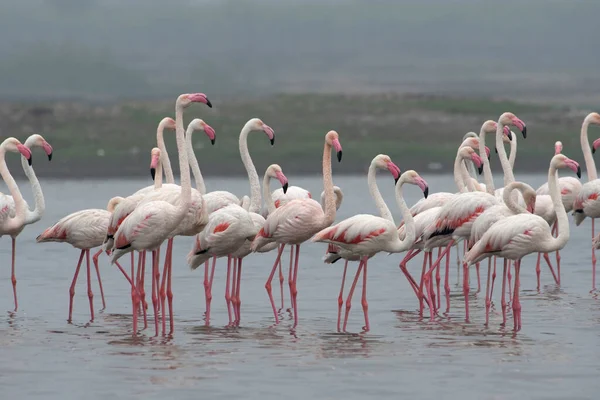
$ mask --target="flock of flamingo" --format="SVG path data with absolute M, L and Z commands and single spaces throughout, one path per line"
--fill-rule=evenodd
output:
M 288 281 L 295 328 L 298 323 L 297 282 L 301 244 L 310 241 L 327 243 L 326 264 L 345 259 L 338 305 L 337 331 L 346 331 L 353 293 L 362 274 L 362 305 L 365 322 L 363 332 L 370 329 L 366 294 L 368 261 L 377 253 L 406 253 L 399 266 L 417 297 L 421 316 L 426 306 L 432 320 L 441 313 L 441 268 L 444 261 L 445 316 L 450 310 L 450 249 L 455 246 L 458 266 L 462 265 L 466 322 L 469 321 L 469 266 L 476 265 L 478 292 L 481 288 L 479 263 L 488 259 L 485 322 L 487 326 L 496 273 L 496 258 L 503 258 L 501 309 L 505 326 L 508 304 L 512 305 L 515 332 L 521 329 L 521 308 L 519 297 L 521 258 L 532 253 L 538 253 L 536 270 L 539 289 L 541 257 L 545 260 L 556 282 L 560 284 L 560 251 L 570 238 L 567 212 L 573 212 L 577 226 L 588 216 L 592 219 L 592 290 L 595 290 L 595 249 L 600 248 L 600 235 L 594 237 L 594 218 L 600 217 L 600 185 L 592 154 L 600 144 L 600 138 L 589 145 L 587 126 L 600 123 L 600 114 L 592 113 L 585 118 L 581 130 L 581 143 L 589 180 L 585 185 L 573 177 L 558 177 L 558 169 L 572 169 L 580 179 L 581 172 L 578 163 L 562 154 L 562 143 L 556 142 L 555 155 L 550 159 L 547 183 L 536 190 L 524 182 L 514 181 L 513 166 L 516 155 L 517 137 L 508 127 L 516 127 L 526 137 L 526 124 L 511 112 L 504 112 L 497 121 L 485 120 L 478 135 L 472 132 L 465 135 L 456 155 L 453 173 L 458 192 L 429 193 L 427 182 L 412 169 L 402 173 L 387 155 L 379 154 L 371 162 L 368 173 L 368 187 L 381 215 L 358 214 L 333 225 L 344 194 L 333 184 L 331 152 L 335 150 L 338 161 L 343 160 L 339 134 L 332 130 L 325 135 L 322 170 L 324 190 L 319 204 L 304 188 L 290 185 L 279 164 L 271 164 L 264 173 L 262 193 L 258 174 L 248 151 L 247 138 L 251 132 L 262 131 L 274 145 L 274 130 L 258 118 L 250 119 L 242 128 L 239 138 L 239 150 L 249 178 L 250 196 L 239 197 L 227 191 L 207 192 L 192 146 L 193 131 L 201 130 L 215 144 L 215 131 L 201 119 L 193 119 L 185 130 L 183 119 L 184 110 L 194 102 L 213 106 L 204 93 L 180 94 L 175 104 L 175 119 L 165 117 L 157 127 L 157 147 L 151 150 L 151 169 L 154 185 L 143 188 L 127 197 L 113 197 L 105 209 L 87 209 L 67 215 L 37 237 L 37 242 L 66 242 L 81 251 L 70 289 L 69 318 L 71 322 L 75 287 L 84 256 L 87 264 L 87 285 L 91 319 L 95 319 L 91 284 L 90 250 L 103 246 L 92 256 L 104 307 L 105 301 L 97 258 L 105 251 L 131 285 L 133 336 L 138 334 L 138 316 L 143 315 L 144 329 L 148 327 L 145 285 L 145 265 L 147 252 L 152 252 L 151 293 L 155 333 L 165 335 L 168 306 L 169 336 L 174 332 L 172 277 L 173 240 L 177 236 L 196 236 L 187 260 L 191 270 L 204 264 L 205 322 L 209 326 L 213 279 L 217 258 L 227 257 L 225 296 L 230 326 L 240 326 L 242 261 L 252 253 L 277 250 L 277 257 L 265 285 L 276 323 L 280 320 L 272 291 L 272 281 L 278 271 L 281 294 L 281 308 L 284 303 L 284 276 L 282 270 L 282 255 L 286 245 L 291 249 Z M 32 167 L 31 148 L 40 146 L 52 159 L 52 147 L 39 135 L 31 135 L 23 145 L 16 138 L 7 138 L 0 146 L 0 173 L 12 195 L 1 195 L 0 216 L 2 233 L 12 237 L 12 282 L 16 312 L 18 308 L 15 271 L 15 240 L 24 227 L 41 219 L 45 207 L 41 189 Z M 23 168 L 33 189 L 36 207 L 31 212 L 6 166 L 5 155 L 7 151 L 21 154 Z M 388 170 L 395 181 L 395 196 L 404 221 L 398 226 L 376 185 L 376 170 Z M 495 134 L 495 146 L 503 169 L 505 187 L 495 190 L 489 162 L 490 152 L 485 144 L 486 134 Z M 175 130 L 180 171 L 180 186 L 175 183 L 163 136 L 164 129 Z M 403 197 L 404 184 L 416 185 L 425 197 L 409 208 Z M 344 285 L 349 261 L 360 261 L 345 302 L 343 325 Z M 419 282 L 408 272 L 407 263 L 423 252 L 422 272 Z M 129 274 L 117 261 L 129 252 L 132 260 Z M 159 264 L 161 246 L 167 242 L 162 273 Z M 270 179 L 276 179 L 282 186 L 271 193 Z M 548 254 L 556 251 L 556 271 Z M 484 183 L 477 182 L 477 171 L 484 174 Z M 463 242 L 463 258 L 460 262 L 459 242 Z M 190 168 L 195 179 L 195 190 L 191 184 Z M 503 143 L 510 143 L 510 158 Z M 261 213 L 263 197 L 267 210 Z

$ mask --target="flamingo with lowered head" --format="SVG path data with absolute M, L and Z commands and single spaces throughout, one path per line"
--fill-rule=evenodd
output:
M 295 245 L 295 263 L 290 286 L 292 304 L 294 312 L 294 329 L 297 325 L 298 321 L 297 292 L 297 283 L 300 245 L 309 239 L 316 233 L 333 223 L 336 214 L 332 175 L 331 156 L 332 147 L 336 152 L 338 161 L 342 159 L 342 147 L 339 140 L 339 134 L 335 131 L 329 131 L 325 136 L 325 140 L 322 165 L 323 171 L 323 180 L 325 195 L 325 210 L 315 199 L 295 199 L 276 209 L 273 213 L 269 214 L 263 226 L 257 234 L 251 246 L 253 252 L 270 243 L 286 244 Z M 280 260 L 283 248 L 280 246 L 277 257 L 265 286 L 268 293 L 277 324 L 279 320 L 271 291 L 271 283 Z
M 562 203 L 558 186 L 556 170 L 560 168 L 570 168 L 580 176 L 580 168 L 578 163 L 559 153 L 552 158 L 548 174 L 548 181 L 553 204 L 559 223 L 559 230 L 557 238 L 553 237 L 550 227 L 544 219 L 534 214 L 524 213 L 503 218 L 490 227 L 480 239 L 465 256 L 464 263 L 468 266 L 491 256 L 496 256 L 515 261 L 515 274 L 513 302 L 514 331 L 521 330 L 521 307 L 519 299 L 520 271 L 521 259 L 526 255 L 537 252 L 551 252 L 564 247 L 568 241 L 570 233 L 567 215 Z

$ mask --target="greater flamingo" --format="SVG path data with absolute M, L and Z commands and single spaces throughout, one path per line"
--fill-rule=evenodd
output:
M 120 197 L 114 197 L 109 202 L 106 210 L 100 209 L 86 209 L 67 215 L 45 230 L 36 239 L 36 243 L 51 242 L 65 242 L 81 250 L 79 259 L 69 291 L 69 308 L 68 323 L 72 321 L 73 302 L 75 291 L 75 287 L 82 262 L 85 254 L 87 265 L 87 292 L 89 300 L 91 323 L 94 319 L 93 294 L 91 286 L 90 259 L 90 250 L 103 244 L 110 216 L 116 206 L 124 198 Z M 101 249 L 92 256 L 96 271 L 102 299 L 102 310 L 106 307 L 98 262 L 98 258 L 103 250 Z M 117 263 L 119 269 L 129 281 L 133 278 L 133 272 L 130 278 L 123 268 Z
M 523 257 L 531 253 L 540 252 L 548 253 L 564 247 L 568 241 L 570 233 L 567 215 L 562 203 L 558 186 L 556 172 L 558 168 L 569 168 L 576 172 L 579 178 L 581 174 L 579 164 L 559 153 L 552 158 L 548 174 L 548 181 L 553 204 L 559 222 L 557 238 L 553 237 L 550 227 L 544 219 L 534 214 L 524 213 L 504 218 L 492 225 L 480 239 L 465 256 L 464 260 L 466 267 L 491 256 L 497 256 L 505 259 L 505 265 L 508 260 L 515 260 L 515 276 L 513 298 L 513 308 L 514 330 L 518 332 L 521 328 L 521 307 L 519 299 L 520 271 L 520 264 Z
M 336 150 L 338 161 L 342 159 L 342 147 L 340 143 L 338 133 L 330 130 L 325 136 L 322 169 L 323 167 L 323 180 L 325 195 L 325 210 L 315 199 L 295 199 L 276 209 L 273 213 L 269 214 L 265 222 L 252 243 L 251 250 L 254 252 L 273 241 L 282 244 L 295 245 L 295 256 L 294 271 L 291 275 L 290 286 L 292 305 L 294 312 L 294 329 L 297 325 L 298 321 L 297 292 L 297 282 L 300 244 L 311 238 L 316 233 L 333 223 L 336 214 L 331 165 L 331 152 L 332 148 Z M 277 257 L 265 286 L 268 293 L 277 324 L 279 320 L 271 291 L 271 283 L 281 257 L 284 248 L 280 246 Z
M 21 156 L 21 162 L 23 170 L 31 186 L 34 197 L 35 205 L 34 209 L 30 210 L 29 206 L 23 198 L 25 206 L 25 219 L 22 226 L 11 232 L 1 232 L 10 234 L 12 242 L 12 262 L 11 281 L 13 286 L 13 290 L 15 306 L 14 313 L 18 308 L 16 288 L 17 281 L 15 271 L 16 243 L 16 239 L 25 226 L 35 223 L 41 219 L 45 211 L 45 202 L 41 186 L 33 168 L 30 164 L 30 159 Z M 38 147 L 43 148 L 50 162 L 52 158 L 52 148 L 48 142 L 39 134 L 35 134 L 28 137 L 23 145 L 31 150 L 34 147 Z M 9 195 L 4 195 L 0 200 L 0 208 L 8 207 L 9 216 L 13 219 L 16 215 L 17 210 L 13 197 Z

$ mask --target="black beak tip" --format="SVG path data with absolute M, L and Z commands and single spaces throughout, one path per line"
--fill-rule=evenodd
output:
M 288 183 L 286 182 L 282 187 L 284 194 L 287 192 L 288 187 Z
M 337 156 L 338 162 L 341 162 L 342 156 L 342 151 L 338 151 L 340 152 L 337 152 Z
M 209 108 L 212 108 L 213 107 L 212 104 L 208 98 L 206 98 L 206 103 Z
M 487 155 L 489 156 L 487 158 L 489 162 L 491 159 L 491 155 Z
M 479 175 L 481 175 L 483 171 L 483 164 L 482 164 L 478 167 L 478 171 Z
M 581 178 L 581 169 L 579 165 L 577 169 L 577 174 L 578 178 Z
M 507 135 L 508 139 L 511 141 L 513 140 L 512 135 L 512 131 L 511 133 L 510 129 Z
M 48 160 L 51 161 L 52 159 L 53 153 L 49 153 L 51 154 L 48 154 Z
M 270 139 L 270 144 L 273 145 L 274 145 L 274 141 L 275 141 L 274 137 Z
M 595 154 L 596 150 L 596 148 L 594 147 L 592 147 L 592 153 Z
M 523 138 L 526 138 L 527 136 L 527 128 L 528 127 L 524 126 L 522 132 Z
M 425 200 L 428 196 L 429 190 L 428 186 L 426 186 L 423 192 Z
M 156 172 L 155 168 L 151 168 L 150 171 L 153 182 L 155 180 L 155 176 Z
M 28 159 L 28 165 L 31 166 L 32 166 L 32 159 L 31 155 Z
M 400 177 L 396 178 L 394 180 L 395 185 L 396 185 L 400 178 Z
M 495 152 L 497 155 L 498 151 L 497 147 L 495 147 L 495 148 Z
M 211 140 L 211 145 L 214 145 L 216 141 L 216 139 L 214 138 L 212 139 Z

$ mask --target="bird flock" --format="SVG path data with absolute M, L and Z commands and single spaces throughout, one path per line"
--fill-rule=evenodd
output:
M 148 327 L 148 303 L 146 299 L 146 256 L 151 257 L 150 293 L 155 335 L 172 335 L 174 331 L 172 272 L 173 239 L 177 236 L 194 236 L 194 244 L 187 257 L 188 265 L 193 271 L 204 264 L 205 324 L 210 324 L 213 279 L 217 259 L 227 257 L 225 296 L 230 327 L 240 326 L 241 317 L 241 289 L 243 260 L 255 252 L 278 252 L 265 284 L 276 324 L 284 304 L 284 276 L 281 257 L 287 245 L 290 253 L 288 282 L 295 329 L 299 321 L 297 299 L 300 246 L 307 241 L 326 243 L 325 263 L 345 262 L 337 304 L 338 308 L 337 330 L 346 332 L 352 297 L 362 275 L 362 305 L 365 323 L 363 331 L 370 331 L 367 296 L 367 273 L 369 259 L 379 253 L 406 253 L 398 265 L 416 295 L 421 317 L 427 307 L 431 321 L 450 313 L 450 250 L 455 247 L 457 265 L 462 272 L 465 318 L 469 322 L 470 265 L 477 271 L 477 293 L 481 290 L 480 263 L 488 259 L 485 324 L 489 324 L 489 314 L 496 275 L 496 259 L 503 258 L 501 293 L 502 325 L 506 325 L 508 308 L 511 303 L 515 331 L 521 330 L 521 305 L 519 299 L 521 258 L 537 252 L 537 284 L 539 290 L 541 257 L 545 260 L 557 284 L 561 283 L 560 252 L 569 240 L 568 212 L 572 212 L 577 226 L 587 217 L 592 218 L 592 291 L 595 291 L 596 249 L 600 248 L 600 235 L 595 236 L 594 219 L 600 216 L 600 184 L 592 155 L 600 144 L 600 138 L 589 145 L 588 125 L 600 125 L 600 115 L 592 112 L 584 119 L 581 130 L 581 144 L 589 181 L 583 184 L 572 176 L 558 177 L 558 170 L 570 170 L 581 178 L 580 164 L 562 154 L 562 144 L 557 142 L 549 166 L 547 183 L 536 190 L 526 183 L 515 180 L 513 169 L 517 148 L 517 136 L 510 128 L 515 127 L 526 139 L 527 125 L 513 113 L 504 112 L 497 121 L 484 121 L 479 133 L 467 132 L 458 149 L 454 165 L 454 180 L 458 191 L 429 193 L 428 183 L 414 170 L 403 171 L 385 153 L 374 156 L 367 175 L 369 191 L 380 215 L 358 214 L 334 224 L 343 196 L 341 189 L 332 183 L 332 153 L 342 162 L 342 147 L 339 134 L 332 130 L 325 134 L 322 166 L 323 192 L 318 203 L 306 189 L 289 185 L 281 167 L 274 163 L 265 170 L 262 187 L 247 146 L 247 136 L 253 132 L 262 132 L 273 146 L 275 131 L 258 118 L 252 118 L 243 127 L 239 136 L 239 151 L 250 182 L 250 195 L 239 197 L 227 191 L 207 192 L 192 144 L 194 131 L 203 131 L 213 145 L 216 138 L 215 130 L 201 119 L 194 119 L 184 128 L 183 113 L 193 102 L 213 106 L 204 93 L 180 94 L 175 103 L 175 118 L 163 118 L 156 129 L 157 147 L 152 149 L 150 168 L 154 183 L 126 197 L 111 197 L 106 209 L 86 209 L 69 214 L 37 236 L 37 242 L 66 242 L 81 251 L 71 286 L 68 321 L 71 323 L 75 286 L 85 256 L 86 260 L 88 297 L 92 321 L 94 316 L 90 261 L 91 250 L 99 248 L 92 256 L 104 308 L 106 303 L 97 260 L 104 251 L 131 285 L 132 334 L 139 334 L 138 317 L 143 316 L 143 330 Z M 41 188 L 32 167 L 32 148 L 41 147 L 51 161 L 53 148 L 39 135 L 31 135 L 24 144 L 11 137 L 0 144 L 0 173 L 11 195 L 0 195 L 0 217 L 2 233 L 12 237 L 12 280 L 15 313 L 18 309 L 15 267 L 16 238 L 25 226 L 41 220 L 45 207 Z M 23 169 L 33 189 L 36 207 L 30 211 L 6 165 L 6 151 L 21 154 Z M 378 170 L 388 171 L 395 180 L 395 196 L 403 221 L 395 221 L 377 186 L 376 175 Z M 493 134 L 504 177 L 504 187 L 495 189 L 489 162 L 491 152 L 485 143 L 487 134 Z M 176 185 L 163 136 L 165 130 L 175 130 L 180 171 L 180 185 Z M 406 184 L 418 187 L 424 197 L 412 206 L 406 204 L 402 193 Z M 419 254 L 423 255 L 420 279 L 415 279 L 408 269 L 408 263 Z M 345 280 L 349 261 L 359 261 L 358 268 L 345 298 Z M 276 305 L 271 284 L 277 273 L 280 285 L 281 308 Z M 118 261 L 128 254 L 132 265 L 125 268 Z M 275 180 L 282 186 L 271 192 L 271 180 Z M 161 271 L 161 249 L 165 244 L 164 260 Z M 504 143 L 510 143 L 510 156 L 505 152 Z M 442 310 L 442 286 L 446 305 Z M 196 183 L 192 189 L 190 170 Z M 476 180 L 483 173 L 483 183 Z M 550 257 L 555 251 L 555 264 Z

